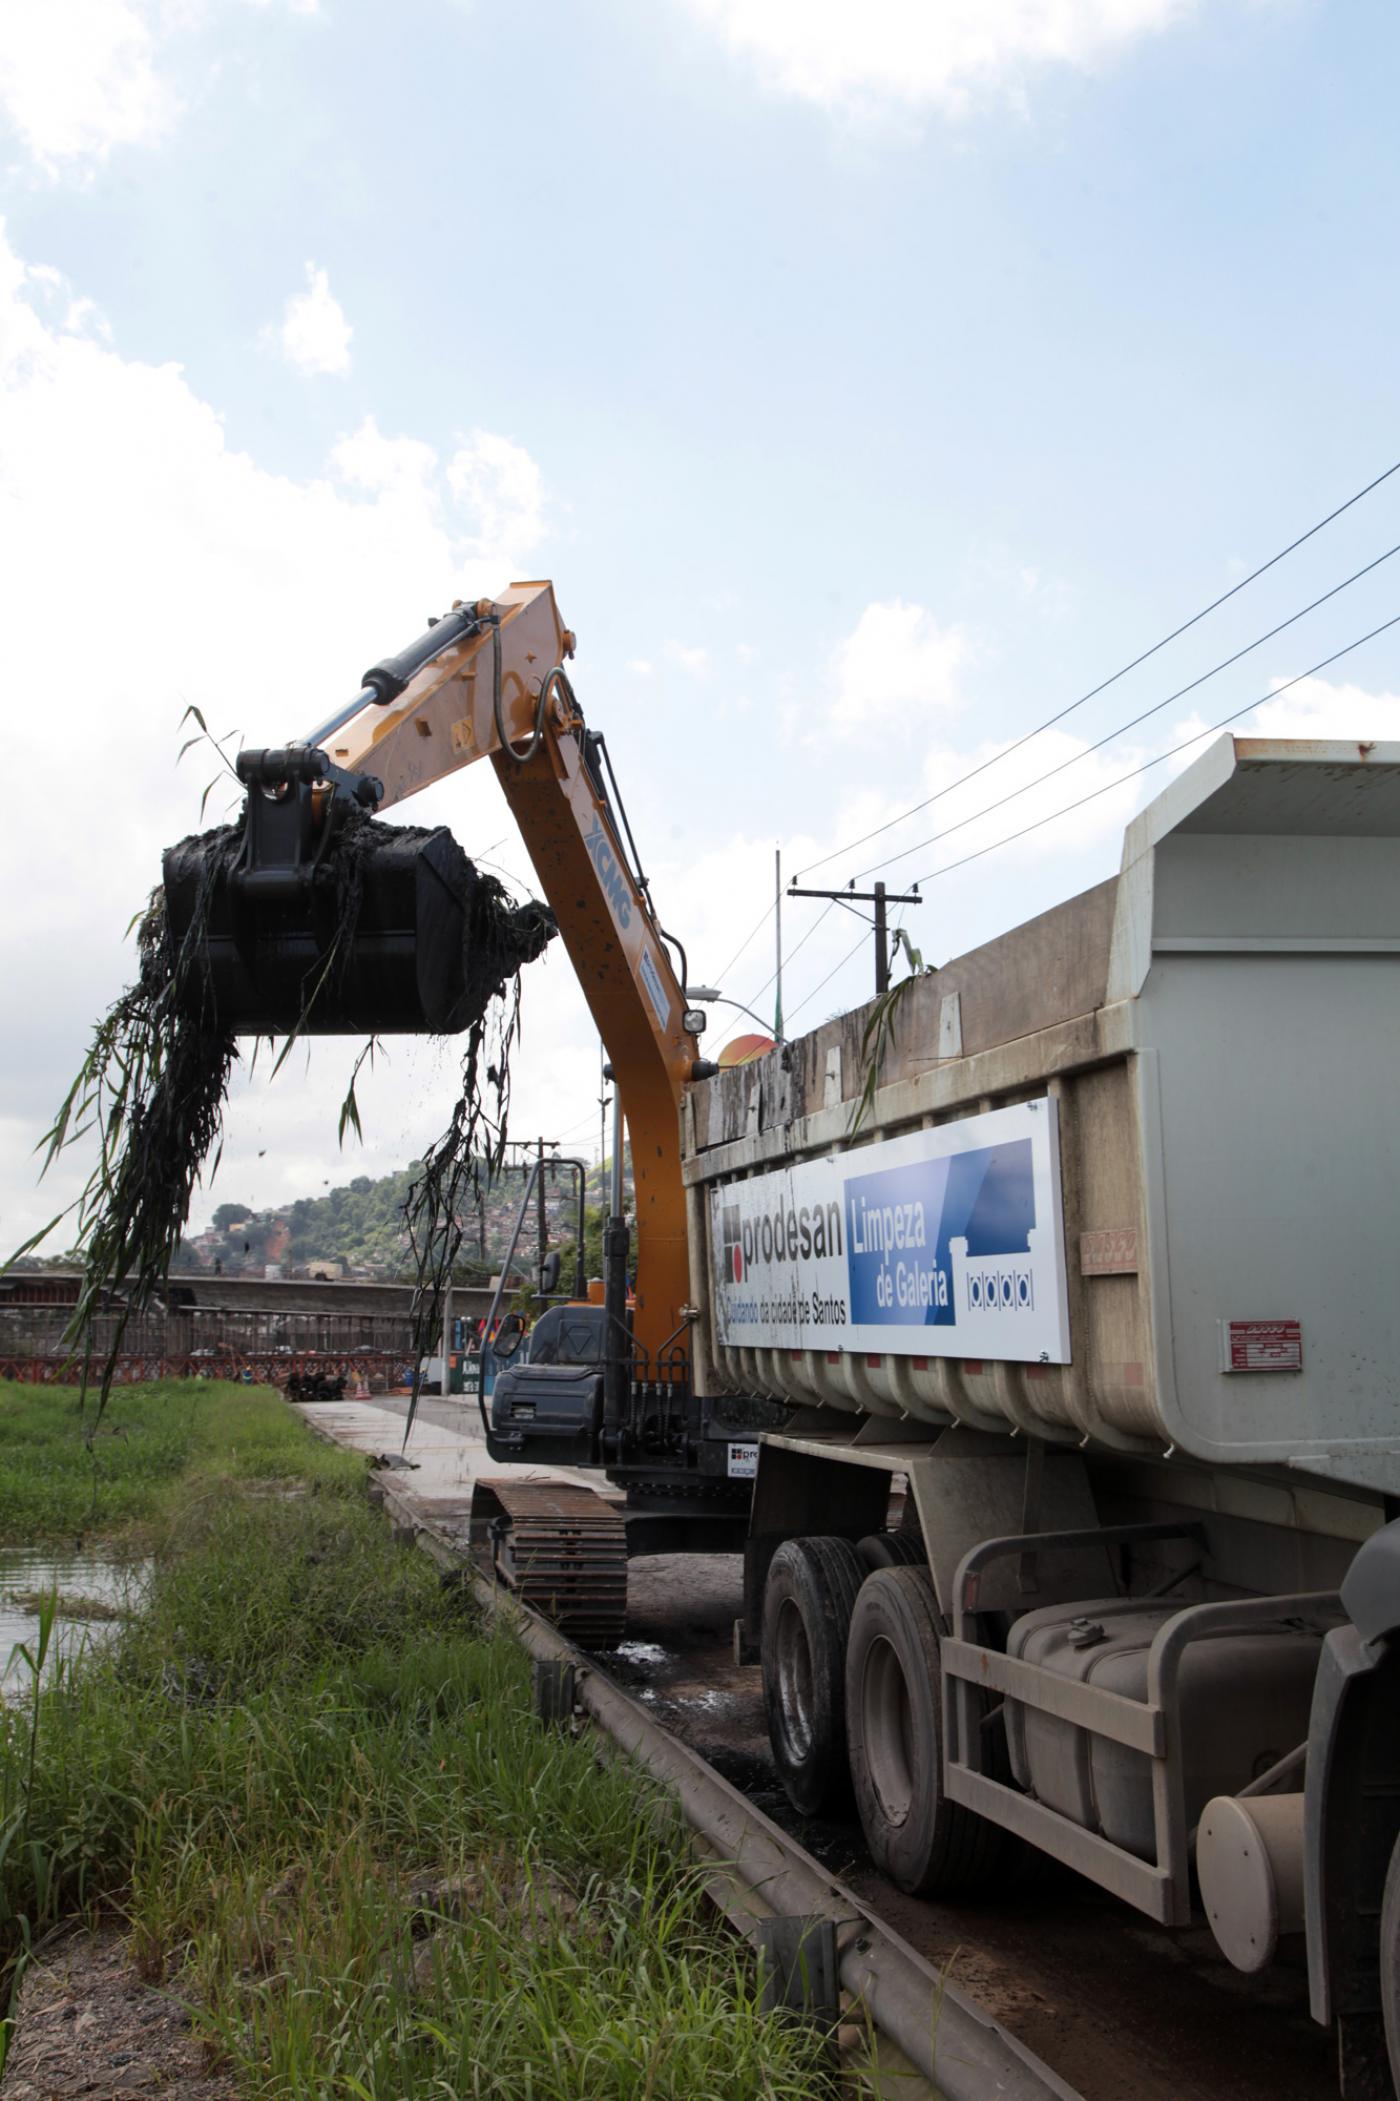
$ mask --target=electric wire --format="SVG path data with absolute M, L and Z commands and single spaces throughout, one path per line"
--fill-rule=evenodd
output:
M 832 909 L 833 900 L 827 904 L 806 932 L 783 959 L 784 968 L 790 963 L 812 937 Z M 775 982 L 778 975 L 777 967 L 753 996 L 745 1004 L 756 1009 L 758 1001 Z
M 938 791 L 862 835 L 825 854 L 798 872 L 797 881 L 833 860 L 855 850 L 970 781 L 1064 719 L 1143 664 L 1233 598 L 1377 488 L 1400 470 L 1398 460 L 1239 582 L 1102 681 L 1013 742 Z
M 723 984 L 728 974 L 762 929 L 773 916 L 776 906 L 776 899 L 768 907 L 724 967 L 718 974 L 719 984 Z
M 547 1144 L 558 1144 L 576 1134 L 587 1126 L 591 1125 L 596 1127 L 598 1120 L 596 1108 L 581 1119 L 574 1125 L 561 1132 L 552 1140 L 546 1140 Z
M 1071 803 L 951 863 L 944 864 L 917 879 L 920 884 L 967 865 L 1084 806 L 1115 788 L 1135 779 L 1274 699 L 1294 686 L 1315 675 L 1400 623 L 1399 613 L 1313 666 L 1236 710 L 1140 766 L 1128 771 Z
M 866 943 L 867 935 L 863 931 L 856 943 L 806 995 L 789 1010 L 787 1018 L 789 1020 L 806 1005 L 849 963 Z
M 1325 669 L 1400 623 L 1399 613 L 1302 672 L 1139 767 L 1134 768 L 1075 801 L 951 863 L 940 866 L 917 879 L 920 884 L 967 865 L 1035 831 L 1149 771 L 1298 684 Z M 863 932 L 857 942 L 816 985 L 787 1011 L 789 1020 L 798 1013 L 855 957 L 867 937 Z
M 1174 692 L 1064 760 L 987 805 L 941 830 L 858 872 L 850 881 L 857 882 L 910 856 L 968 826 L 1050 780 L 1202 686 L 1399 553 L 1398 543 L 1294 614 Z

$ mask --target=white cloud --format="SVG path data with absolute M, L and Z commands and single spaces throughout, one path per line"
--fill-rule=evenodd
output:
M 933 106 L 956 116 L 987 91 L 1016 92 L 1032 66 L 1057 63 L 1087 70 L 1142 37 L 1162 30 L 1191 13 L 1196 0 L 869 0 L 859 8 L 844 0 L 683 0 L 688 8 L 735 56 L 752 64 L 768 87 L 830 109 L 857 114 L 893 107 L 912 112 Z
M 306 266 L 307 290 L 288 298 L 280 323 L 264 332 L 264 340 L 275 343 L 290 364 L 307 376 L 348 373 L 351 364 L 350 347 L 353 331 L 339 303 L 331 293 L 327 271 L 309 260 Z
M 1371 692 L 1353 684 L 1336 684 L 1320 679 L 1305 679 L 1275 700 L 1264 703 L 1244 724 L 1234 726 L 1235 735 L 1351 741 L 1362 740 L 1400 740 L 1400 692 Z
M 430 502 L 438 470 L 437 454 L 429 444 L 409 437 L 385 438 L 372 414 L 353 432 L 337 440 L 330 453 L 330 466 L 335 475 L 348 485 L 381 499 L 412 506 Z
M 404 644 L 456 596 L 501 589 L 522 549 L 491 546 L 492 519 L 427 444 L 365 423 L 336 446 L 324 470 L 302 479 L 274 473 L 228 443 L 220 419 L 174 364 L 138 363 L 104 340 L 61 279 L 29 270 L 0 234 L 0 569 L 13 615 L 7 626 L 8 762 L 28 787 L 0 833 L 0 890 L 14 906 L 0 917 L 0 973 L 9 1027 L 0 1100 L 0 1254 L 58 1209 L 51 1190 L 34 1191 L 31 1149 L 77 1065 L 93 1022 L 133 971 L 125 924 L 158 875 L 161 847 L 200 825 L 200 793 L 214 766 L 202 752 L 174 765 L 184 705 L 198 703 L 215 731 L 241 730 L 254 744 L 304 733 L 355 689 L 363 667 Z M 234 1105 L 218 1192 L 256 1203 L 362 1171 L 379 1172 L 414 1156 L 446 1118 L 452 1056 L 397 1042 L 366 1098 L 369 1150 L 338 1155 L 333 1131 L 350 1045 L 317 1044 L 308 1083 L 295 1059 L 270 1089 L 263 1069 Z M 562 957 L 532 971 L 525 1001 L 543 1071 L 538 1105 L 519 1070 L 521 1110 L 562 1123 L 571 1098 L 554 1062 L 579 1073 L 577 1117 L 596 1093 L 589 1024 Z M 415 800 L 407 818 L 452 823 L 465 845 L 503 830 L 495 777 L 479 766 Z M 205 823 L 225 814 L 220 790 Z M 519 873 L 525 856 L 501 854 Z
M 709 653 L 706 647 L 687 645 L 677 640 L 669 640 L 665 645 L 665 654 L 669 662 L 675 665 L 689 676 L 698 679 L 705 676 L 709 666 Z
M 1318 678 L 1305 678 L 1229 725 L 1229 733 L 1240 738 L 1331 741 L 1344 743 L 1400 741 L 1400 694 L 1370 691 L 1352 683 L 1334 683 Z M 1211 727 L 1204 715 L 1196 712 L 1174 725 L 1166 741 L 1173 746 L 1198 738 L 1172 769 L 1191 763 L 1209 744 Z
M 650 679 L 654 674 L 655 667 L 652 660 L 640 657 L 629 660 L 626 668 L 635 676 L 642 679 Z
M 540 539 L 544 530 L 544 489 L 538 465 L 524 448 L 504 436 L 476 429 L 448 462 L 447 481 L 454 497 L 478 517 L 479 526 L 472 549 L 479 556 L 498 549 L 511 580 L 515 580 L 528 549 Z
M 156 39 L 153 11 L 130 0 L 12 0 L 0 10 L 0 112 L 38 163 L 52 172 L 63 165 L 102 159 L 116 146 L 154 143 L 168 131 L 178 111 L 177 98 L 155 69 Z
M 930 715 L 952 712 L 962 704 L 957 676 L 972 654 L 965 632 L 957 626 L 942 627 L 924 607 L 897 599 L 867 605 L 852 633 L 839 645 L 834 662 L 834 692 L 827 719 L 832 734 L 849 739 L 895 734 L 928 734 Z
M 167 136 L 183 112 L 184 99 L 177 84 L 175 45 L 221 11 L 220 0 L 7 0 L 0 8 L 0 117 L 46 175 L 82 176 L 121 146 L 154 146 Z M 247 0 L 259 10 L 284 4 L 295 14 L 315 15 L 319 0 Z

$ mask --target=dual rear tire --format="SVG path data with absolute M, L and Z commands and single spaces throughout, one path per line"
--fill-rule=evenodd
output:
M 773 1758 L 793 1806 L 803 1815 L 841 1814 L 854 1801 L 875 1864 L 901 1889 L 911 1894 L 963 1893 L 997 1877 L 1005 1859 L 1005 1833 L 944 1796 L 939 1615 L 927 1566 L 906 1563 L 903 1535 L 883 1534 L 855 1546 L 837 1537 L 789 1539 L 773 1557 L 764 1599 L 762 1659 Z M 888 1541 L 900 1542 L 886 1560 Z
M 844 1684 L 846 1649 L 853 1610 L 867 1570 L 852 1542 L 840 1537 L 807 1537 L 786 1541 L 772 1557 L 764 1597 L 761 1650 L 770 1739 L 779 1774 L 795 1809 L 809 1817 L 847 1810 L 851 1795 L 846 1741 Z
M 944 1790 L 941 1649 L 938 1608 L 927 1567 L 907 1566 L 876 1570 L 862 1586 L 852 1618 L 847 1650 L 845 1686 L 848 1758 L 857 1810 L 874 1863 L 906 1894 L 966 1894 L 998 1879 L 1007 1855 L 1005 1833 L 975 1813 L 948 1800 Z

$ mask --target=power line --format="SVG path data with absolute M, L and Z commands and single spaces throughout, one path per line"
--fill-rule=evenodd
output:
M 596 1120 L 596 1114 L 593 1110 L 587 1115 L 574 1125 L 559 1133 L 555 1139 L 547 1141 L 547 1143 L 557 1144 L 574 1135 L 588 1125 L 592 1125 Z
M 815 933 L 832 908 L 832 904 L 828 904 L 805 933 L 784 958 L 784 967 L 788 966 Z M 759 999 L 775 982 L 778 974 L 776 967 L 768 978 L 746 1004 L 751 1007 L 756 1007 Z
M 798 871 L 795 881 L 888 831 L 993 766 L 1109 688 L 1196 625 L 1271 569 L 1400 470 L 1397 461 L 1235 585 L 1109 676 L 1015 741 L 932 795 Z
M 885 868 L 964 828 L 1060 774 L 1192 692 L 1300 620 L 1400 552 L 1399 542 L 1380 556 L 1294 614 L 1174 692 L 1063 761 L 970 815 L 861 871 L 850 880 L 854 882 Z
M 718 982 L 722 984 L 734 966 L 772 916 L 776 908 L 776 899 L 768 907 L 724 967 L 717 974 Z
M 789 1013 L 795 1013 L 812 1000 L 821 989 L 849 962 L 856 956 L 864 942 L 864 935 L 858 942 L 810 992 Z M 907 907 L 901 904 L 891 924 L 891 936 L 900 931 Z
M 921 884 L 966 865 L 1017 840 L 1136 778 L 1275 698 L 1295 685 L 1327 668 L 1377 636 L 1400 623 L 1399 613 L 1303 672 L 1150 760 L 1053 812 L 951 863 L 942 865 L 917 879 Z
M 852 960 L 866 944 L 866 935 L 863 931 L 856 943 L 801 1001 L 789 1011 L 789 1020 L 816 996 L 834 976 Z

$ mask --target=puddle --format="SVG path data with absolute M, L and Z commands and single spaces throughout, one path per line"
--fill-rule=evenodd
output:
M 97 1553 L 49 1548 L 0 1550 L 0 1695 L 12 1698 L 27 1690 L 30 1676 L 24 1662 L 12 1656 L 16 1643 L 34 1644 L 38 1633 L 38 1599 L 56 1587 L 60 1595 L 60 1610 L 54 1626 L 49 1656 L 75 1656 L 86 1646 L 111 1639 L 126 1612 L 138 1608 L 149 1574 L 149 1563 L 113 1563 Z
M 616 1657 L 627 1663 L 637 1667 L 660 1665 L 668 1660 L 668 1651 L 661 1645 L 638 1641 L 624 1641 L 612 1652 Z
M 671 1695 L 668 1705 L 679 1713 L 702 1714 L 712 1714 L 731 1710 L 736 1704 L 736 1695 L 713 1688 L 697 1694 Z

